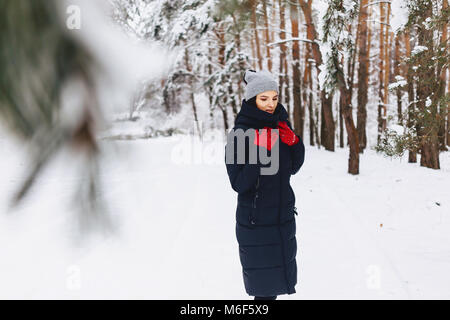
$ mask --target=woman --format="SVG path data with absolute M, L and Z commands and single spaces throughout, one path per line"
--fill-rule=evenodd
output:
M 239 247 L 240 260 L 243 270 L 243 278 L 246 292 L 257 299 L 275 300 L 279 294 L 294 294 L 297 281 L 297 269 L 296 258 L 297 244 L 295 236 L 296 230 L 296 220 L 295 196 L 290 184 L 290 177 L 298 172 L 304 161 L 305 148 L 301 139 L 292 131 L 287 112 L 282 104 L 278 102 L 278 83 L 268 71 L 246 70 L 243 81 L 246 83 L 245 98 L 242 102 L 242 106 L 236 118 L 234 127 L 229 133 L 226 149 L 237 158 L 237 136 L 233 133 L 235 129 L 252 130 L 254 138 L 245 139 L 245 162 L 231 161 L 226 157 L 226 168 L 232 188 L 239 194 L 236 212 L 236 235 Z M 271 160 L 275 160 L 278 151 L 278 170 L 273 174 L 262 174 L 261 168 L 270 166 L 258 158 L 256 163 L 249 161 L 249 151 L 256 147 L 258 156 L 262 147 Z

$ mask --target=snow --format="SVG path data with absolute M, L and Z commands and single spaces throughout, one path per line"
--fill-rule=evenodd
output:
M 8 211 L 9 200 L 25 176 L 28 157 L 22 144 L 13 141 L 0 131 L 0 148 L 7 156 L 0 159 L 1 178 L 0 185 L 0 298 L 47 299 L 249 299 L 244 289 L 235 232 L 236 193 L 231 189 L 224 165 L 224 142 L 220 131 L 213 131 L 202 142 L 192 136 L 184 135 L 146 139 L 153 130 L 178 129 L 185 133 L 194 127 L 191 105 L 185 104 L 177 115 L 161 116 L 158 108 L 140 111 L 138 121 L 126 121 L 128 107 L 126 101 L 142 78 L 159 77 L 170 71 L 182 51 L 167 52 L 163 47 L 133 42 L 100 15 L 96 4 L 85 0 L 70 1 L 82 9 L 83 28 L 79 30 L 80 40 L 85 41 L 114 80 L 100 89 L 108 117 L 119 120 L 98 137 L 129 137 L 121 141 L 99 140 L 105 153 L 101 168 L 100 198 L 104 200 L 117 230 L 113 235 L 92 234 L 83 239 L 79 239 L 75 209 L 69 204 L 81 178 L 76 154 L 60 153 L 38 179 L 30 194 L 16 210 Z M 347 175 L 348 149 L 329 152 L 306 145 L 306 163 L 291 181 L 297 199 L 298 279 L 297 294 L 280 296 L 279 299 L 347 299 L 450 298 L 449 208 L 448 183 L 450 176 L 450 152 L 440 153 L 441 170 L 433 170 L 407 163 L 406 156 L 399 160 L 390 160 L 368 149 L 361 157 L 360 175 Z M 209 22 L 207 12 L 215 0 L 210 0 L 192 16 L 186 15 L 170 31 L 181 30 L 196 21 L 200 27 Z M 395 31 L 405 23 L 406 10 L 400 0 L 392 3 L 392 27 Z M 317 31 L 321 40 L 323 18 L 328 2 L 320 0 L 312 2 L 318 17 Z M 142 3 L 141 9 L 156 16 L 151 23 L 160 24 L 160 2 Z M 145 35 L 153 27 L 133 15 L 129 22 L 135 26 L 137 35 Z M 324 60 L 319 77 L 321 89 L 325 81 L 326 57 L 331 48 L 319 41 Z M 210 124 L 208 107 L 198 108 L 200 127 Z M 368 122 L 368 144 L 376 137 L 376 122 Z M 75 84 L 65 92 L 71 99 L 80 89 Z M 77 101 L 69 100 L 62 112 L 72 112 Z M 207 96 L 196 95 L 196 103 L 208 106 Z M 214 116 L 215 126 L 222 125 L 220 112 Z M 376 119 L 376 108 L 369 109 L 369 119 Z M 389 127 L 400 134 L 403 128 L 394 124 Z M 403 86 L 404 79 L 396 78 L 396 84 Z M 426 48 L 415 47 L 416 53 Z
M 116 142 L 102 141 L 101 145 L 108 150 L 116 150 L 105 155 L 101 175 L 104 186 L 101 196 L 106 202 L 118 227 L 116 236 L 93 235 L 83 242 L 75 242 L 74 209 L 67 205 L 79 178 L 73 166 L 67 166 L 68 159 L 75 159 L 74 154 L 61 153 L 38 180 L 39 185 L 16 211 L 6 212 L 8 201 L 20 181 L 27 163 L 23 148 L 0 134 L 0 147 L 9 157 L 1 157 L 0 208 L 0 298 L 131 299 L 252 299 L 245 293 L 235 234 L 236 193 L 231 189 L 223 161 L 224 142 L 220 137 L 200 143 L 195 137 L 177 136 Z M 450 200 L 448 196 L 448 182 L 450 178 L 450 152 L 441 153 L 441 170 L 434 170 L 407 163 L 407 159 L 390 160 L 368 149 L 361 157 L 360 175 L 347 175 L 348 149 L 327 152 L 307 145 L 305 164 L 291 181 L 297 200 L 298 282 L 296 295 L 280 295 L 278 299 L 357 299 L 450 298 L 450 233 Z M 176 161 L 182 152 L 184 161 Z
M 425 29 L 430 30 L 432 27 L 432 20 L 429 16 L 428 19 L 427 17 L 423 23 L 422 21 L 422 23 L 425 28 Z
M 390 129 L 396 133 L 396 134 L 402 136 L 400 135 L 404 135 L 405 131 L 405 128 L 403 126 L 395 124 L 391 124 L 390 127 Z
M 271 46 L 284 43 L 286 42 L 295 41 L 310 43 L 319 43 L 316 41 L 312 41 L 306 38 L 295 37 L 291 37 L 291 38 L 281 40 L 273 42 L 267 44 L 267 46 Z
M 405 87 L 407 84 L 407 82 L 405 78 L 401 76 L 397 75 L 395 77 L 396 82 L 392 83 L 388 85 L 388 89 L 391 90 L 395 89 L 399 87 Z
M 408 20 L 408 9 L 406 4 L 406 0 L 396 0 L 391 2 L 391 14 L 392 14 L 390 22 L 393 31 L 396 33 L 401 29 L 403 29 L 406 24 Z
M 417 55 L 424 51 L 428 50 L 428 48 L 426 46 L 416 45 L 411 52 L 412 55 Z

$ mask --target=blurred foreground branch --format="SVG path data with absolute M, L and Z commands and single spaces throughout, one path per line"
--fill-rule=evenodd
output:
M 11 208 L 15 207 L 26 197 L 37 178 L 60 150 L 66 148 L 86 156 L 86 171 L 88 175 L 88 183 L 82 179 L 74 202 L 78 205 L 82 214 L 95 212 L 86 208 L 98 208 L 96 195 L 98 168 L 97 162 L 100 151 L 95 138 L 95 130 L 101 117 L 93 74 L 100 71 L 96 60 L 89 50 L 63 23 L 55 0 L 14 0 L 16 1 L 0 1 L 0 117 L 9 131 L 27 144 L 30 152 L 30 167 L 25 180 L 19 187 L 11 202 Z M 84 221 L 100 222 L 87 219 L 80 217 Z

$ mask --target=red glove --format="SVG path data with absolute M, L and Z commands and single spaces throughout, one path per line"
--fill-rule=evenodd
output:
M 290 146 L 294 145 L 300 141 L 298 137 L 289 127 L 285 121 L 280 121 L 278 125 L 278 127 L 280 135 L 280 139 L 286 144 Z
M 278 134 L 276 132 L 272 132 L 270 127 L 264 127 L 259 134 L 259 130 L 255 130 L 255 137 L 254 144 L 259 146 L 263 146 L 269 150 L 273 147 L 276 142 L 278 138 Z

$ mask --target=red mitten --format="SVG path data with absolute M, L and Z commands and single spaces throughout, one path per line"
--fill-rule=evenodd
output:
M 278 125 L 278 127 L 280 135 L 280 139 L 286 144 L 290 146 L 294 145 L 300 141 L 298 137 L 289 127 L 285 121 L 280 121 Z
M 277 140 L 278 136 L 276 132 L 272 132 L 270 127 L 265 127 L 261 130 L 260 134 L 259 130 L 255 130 L 255 137 L 254 144 L 259 146 L 263 146 L 269 150 L 273 147 Z

